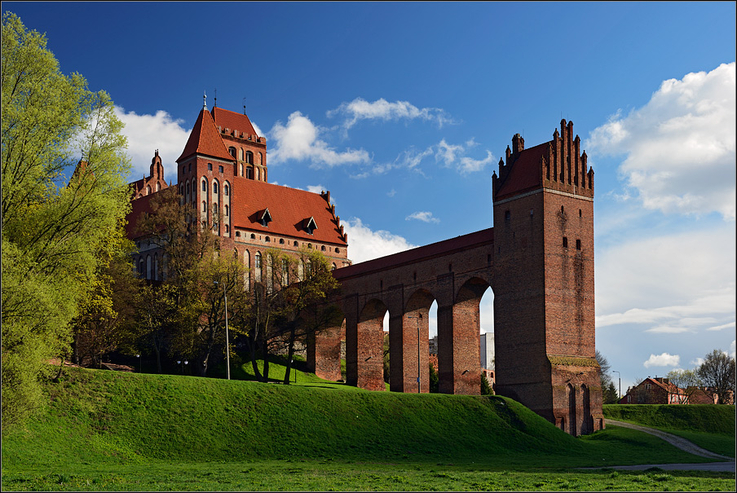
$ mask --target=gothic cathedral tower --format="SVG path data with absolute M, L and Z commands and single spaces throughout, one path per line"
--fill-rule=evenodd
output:
M 588 434 L 603 427 L 600 370 L 595 358 L 593 198 L 594 193 L 593 170 L 587 168 L 587 153 L 580 154 L 580 137 L 573 137 L 573 123 L 562 120 L 560 134 L 556 129 L 550 141 L 525 150 L 523 138 L 518 134 L 513 137 L 511 149 L 507 147 L 505 164 L 502 158 L 499 163 L 499 176 L 492 176 L 494 228 L 494 308 L 497 393 L 514 398 L 572 435 Z

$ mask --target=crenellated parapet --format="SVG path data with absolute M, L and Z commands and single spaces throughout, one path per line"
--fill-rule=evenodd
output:
M 502 200 L 511 196 L 542 188 L 593 198 L 594 188 L 594 171 L 588 167 L 586 152 L 581 153 L 579 136 L 573 137 L 573 122 L 567 122 L 563 118 L 560 131 L 554 131 L 552 140 L 529 149 L 525 149 L 524 138 L 517 134 L 512 138 L 512 147 L 507 147 L 504 158 L 500 158 L 498 165 L 498 176 L 495 171 L 492 177 L 494 201 Z
M 573 139 L 573 122 L 561 119 L 561 133 L 556 129 L 553 135 L 553 139 L 549 144 L 547 155 L 543 157 L 542 165 L 543 173 L 543 187 L 589 197 L 593 197 L 594 189 L 594 174 L 593 169 L 587 167 L 587 155 L 585 151 L 581 153 L 579 136 L 577 134 Z

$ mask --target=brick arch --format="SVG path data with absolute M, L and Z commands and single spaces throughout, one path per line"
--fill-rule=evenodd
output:
M 427 289 L 418 287 L 410 296 L 405 304 L 400 323 L 390 324 L 390 359 L 391 363 L 390 386 L 391 391 L 418 393 L 418 383 L 420 393 L 429 393 L 429 311 L 436 297 Z

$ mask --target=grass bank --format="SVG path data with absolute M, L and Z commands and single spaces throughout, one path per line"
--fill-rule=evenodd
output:
M 576 439 L 566 434 L 513 400 L 497 397 L 371 392 L 321 380 L 300 371 L 296 385 L 164 375 L 150 375 L 78 369 L 69 369 L 61 382 L 46 385 L 48 403 L 41 414 L 25 426 L 3 434 L 2 490 L 322 490 L 458 490 L 561 489 L 565 490 L 638 489 L 687 489 L 686 484 L 701 489 L 734 490 L 734 475 L 704 473 L 576 471 L 577 467 L 655 463 L 708 461 L 678 450 L 649 435 L 617 427 Z
M 735 406 L 725 405 L 658 405 L 636 404 L 612 404 L 603 406 L 604 417 L 651 427 L 677 435 L 687 439 L 705 449 L 730 457 L 735 457 Z

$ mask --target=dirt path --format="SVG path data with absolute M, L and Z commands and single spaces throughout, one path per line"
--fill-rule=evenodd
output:
M 606 423 L 609 424 L 633 429 L 654 435 L 679 448 L 689 453 L 699 456 L 714 459 L 721 459 L 728 462 L 699 463 L 691 464 L 658 464 L 610 467 L 614 469 L 627 470 L 644 470 L 655 467 L 665 470 L 697 470 L 726 472 L 735 471 L 735 459 L 708 451 L 681 437 L 648 427 L 633 424 L 610 419 L 606 419 Z
M 655 429 L 643 426 L 615 420 L 607 419 L 605 423 L 633 429 L 654 435 L 679 448 L 691 454 L 713 459 L 720 459 L 734 462 L 733 458 L 714 453 L 704 449 L 681 437 Z

